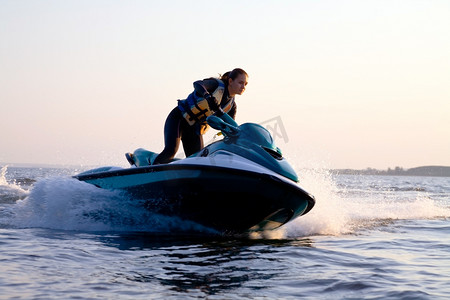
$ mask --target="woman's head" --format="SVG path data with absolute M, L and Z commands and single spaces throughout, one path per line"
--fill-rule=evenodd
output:
M 222 75 L 220 79 L 224 82 L 227 87 L 230 96 L 235 96 L 236 94 L 241 95 L 245 90 L 245 88 L 248 82 L 248 75 L 244 70 L 239 68 L 236 68 L 231 71 L 227 72 L 226 73 Z

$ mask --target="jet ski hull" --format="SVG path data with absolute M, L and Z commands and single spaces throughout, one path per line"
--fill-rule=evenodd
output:
M 221 232 L 236 233 L 274 229 L 311 210 L 315 203 L 314 198 L 295 183 L 270 173 L 261 173 L 217 166 L 188 164 L 166 164 L 108 171 L 104 169 L 99 172 L 92 171 L 76 176 L 79 180 L 107 189 L 116 189 L 123 190 L 130 194 L 133 198 L 145 200 L 146 208 L 155 212 L 187 219 Z

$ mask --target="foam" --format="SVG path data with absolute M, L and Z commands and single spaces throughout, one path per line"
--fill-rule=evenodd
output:
M 8 166 L 5 166 L 0 169 L 0 198 L 2 203 L 14 202 L 18 200 L 19 199 L 26 197 L 29 193 L 14 182 L 10 183 L 7 179 L 6 177 Z
M 419 189 L 413 193 L 405 193 L 401 189 L 388 192 L 380 193 L 367 190 L 356 194 L 340 184 L 338 189 L 337 177 L 332 175 L 328 170 L 321 168 L 319 169 L 309 169 L 297 170 L 300 177 L 300 185 L 316 197 L 316 206 L 306 215 L 298 218 L 283 227 L 284 237 L 294 238 L 315 235 L 333 235 L 354 234 L 363 229 L 372 228 L 386 221 L 416 219 L 429 219 L 450 217 L 450 207 L 445 203 L 440 203 Z M 369 180 L 367 177 L 360 180 Z
M 135 231 L 158 232 L 208 231 L 195 223 L 153 213 L 145 209 L 140 201 L 135 200 L 120 192 L 101 189 L 70 177 L 52 177 L 38 180 L 28 192 L 18 186 L 7 182 L 5 175 L 7 170 L 4 166 L 0 172 L 0 189 L 9 189 L 6 193 L 15 195 L 12 204 L 3 209 L 1 223 L 21 228 L 36 227 L 69 230 L 92 231 Z M 361 230 L 375 227 L 384 222 L 396 220 L 446 218 L 450 216 L 449 197 L 435 199 L 443 193 L 430 194 L 422 190 L 405 192 L 401 189 L 381 190 L 377 188 L 370 191 L 371 181 L 380 179 L 365 177 L 348 177 L 346 182 L 342 177 L 332 175 L 329 170 L 319 163 L 319 168 L 296 168 L 300 179 L 300 186 L 316 197 L 316 205 L 309 213 L 296 219 L 277 230 L 256 235 L 268 239 L 295 238 L 317 235 L 333 235 L 354 234 Z M 394 179 L 395 184 L 402 188 L 401 179 Z M 382 181 L 394 184 L 388 177 Z
M 189 230 L 196 231 L 205 231 L 206 229 L 192 222 L 181 220 L 177 218 L 164 216 L 153 213 L 143 208 L 142 202 L 130 198 L 122 192 L 101 189 L 73 178 L 54 177 L 40 180 L 35 183 L 28 197 L 9 208 L 11 225 L 22 228 L 37 227 L 54 229 L 88 231 L 132 231 L 165 232 Z

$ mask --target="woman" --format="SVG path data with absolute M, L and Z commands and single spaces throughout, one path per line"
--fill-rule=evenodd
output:
M 235 95 L 242 95 L 248 82 L 248 76 L 246 72 L 239 68 L 233 70 L 222 75 L 220 79 L 214 78 L 210 78 L 194 82 L 194 91 L 184 100 L 178 100 L 178 106 L 173 109 L 168 116 L 165 123 L 164 130 L 165 147 L 161 153 L 155 158 L 154 164 L 168 163 L 173 159 L 179 147 L 180 140 L 182 141 L 185 154 L 187 157 L 199 151 L 203 148 L 203 135 L 207 128 L 206 118 L 212 114 L 220 116 L 227 112 L 234 120 L 236 111 Z

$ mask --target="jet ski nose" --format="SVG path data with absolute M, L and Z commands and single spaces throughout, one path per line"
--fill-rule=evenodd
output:
M 294 215 L 294 213 L 292 209 L 285 208 L 281 208 L 273 213 L 267 217 L 263 221 L 256 225 L 251 228 L 250 227 L 250 231 L 257 231 L 272 230 L 277 228 L 283 225 L 289 221 Z

